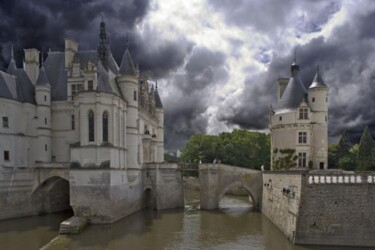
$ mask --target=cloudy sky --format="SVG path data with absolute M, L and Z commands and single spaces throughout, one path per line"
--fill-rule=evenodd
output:
M 100 13 L 103 12 L 108 28 L 112 52 L 119 63 L 125 46 L 125 37 L 129 37 L 130 48 L 134 61 L 139 64 L 141 70 L 148 73 L 153 82 L 157 80 L 165 109 L 166 145 L 168 149 L 180 148 L 192 134 L 199 133 L 215 134 L 239 128 L 252 130 L 267 131 L 269 105 L 276 105 L 276 78 L 289 77 L 293 51 L 297 51 L 297 61 L 300 65 L 302 80 L 306 86 L 310 85 L 319 64 L 324 80 L 330 88 L 329 109 L 329 135 L 332 141 L 346 128 L 356 140 L 366 124 L 375 133 L 375 0 L 345 0 L 341 1 L 311 0 L 157 0 L 2 0 L 0 4 L 0 55 L 0 68 L 6 68 L 10 57 L 10 45 L 14 44 L 16 57 L 21 64 L 23 48 L 35 47 L 43 51 L 54 50 L 63 50 L 63 39 L 68 36 L 80 42 L 80 49 L 95 49 L 97 44 Z

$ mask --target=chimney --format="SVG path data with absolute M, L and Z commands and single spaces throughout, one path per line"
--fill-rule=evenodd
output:
M 33 85 L 35 85 L 39 75 L 39 56 L 40 52 L 36 49 L 24 49 L 25 58 L 24 59 L 24 64 L 23 66 L 26 73 L 31 81 Z
M 65 68 L 69 68 L 73 65 L 72 64 L 75 54 L 78 50 L 78 43 L 75 41 L 71 39 L 67 39 L 66 37 L 65 42 Z
M 277 80 L 278 86 L 278 102 L 281 98 L 281 97 L 283 94 L 286 88 L 289 81 L 289 78 L 280 78 Z

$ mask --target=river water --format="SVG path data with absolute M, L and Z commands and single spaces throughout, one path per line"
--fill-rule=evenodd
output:
M 264 216 L 259 212 L 252 209 L 247 197 L 227 196 L 220 203 L 220 211 L 199 211 L 199 192 L 186 190 L 186 204 L 185 209 L 160 211 L 144 210 L 127 217 L 111 225 L 90 225 L 80 235 L 64 236 L 57 236 L 60 222 L 70 217 L 72 213 L 59 213 L 47 215 L 0 221 L 0 250 L 16 250 L 25 249 L 29 250 L 38 249 L 48 244 L 47 249 L 76 249 L 83 250 L 88 249 L 99 250 L 136 249 L 134 250 L 151 249 L 212 249 L 219 250 L 244 249 L 297 250 L 318 249 L 322 250 L 335 249 L 351 249 L 344 248 L 301 246 L 293 246 L 278 229 Z

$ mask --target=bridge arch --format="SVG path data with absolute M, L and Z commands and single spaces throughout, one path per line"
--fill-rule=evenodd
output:
M 253 202 L 253 207 L 260 208 L 261 204 L 263 185 L 263 176 L 261 171 L 222 164 L 205 164 L 199 166 L 200 192 L 200 203 L 202 209 L 217 209 L 219 206 L 219 202 L 227 191 L 231 188 L 237 185 L 245 189 L 249 194 Z
M 256 206 L 256 201 L 253 194 L 251 193 L 253 192 L 249 186 L 245 184 L 241 181 L 234 181 L 228 185 L 224 187 L 223 187 L 218 196 L 218 202 L 220 202 L 228 191 L 235 187 L 240 187 L 244 189 L 251 198 L 253 207 L 254 206 Z
M 69 181 L 63 177 L 57 176 L 53 176 L 48 178 L 39 184 L 32 193 L 32 203 L 36 213 L 38 214 L 51 213 L 71 209 L 70 204 L 70 188 Z

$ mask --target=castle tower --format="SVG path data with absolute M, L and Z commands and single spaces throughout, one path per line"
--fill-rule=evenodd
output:
M 327 102 L 328 88 L 324 83 L 320 76 L 318 71 L 309 89 L 307 91 L 299 76 L 299 66 L 295 60 L 291 66 L 291 78 L 282 78 L 278 80 L 277 107 L 273 110 L 271 107 L 270 114 L 271 152 L 271 161 L 272 169 L 287 169 L 296 167 L 305 168 L 323 169 L 327 168 L 328 156 L 327 147 L 328 149 L 327 118 L 328 113 Z
M 38 124 L 37 129 L 38 133 L 37 138 L 37 143 L 35 159 L 36 161 L 45 162 L 51 162 L 52 149 L 51 140 L 51 89 L 43 64 L 42 66 L 36 83 L 35 90 L 35 97 L 37 105 L 36 109 L 37 109 Z
M 328 153 L 328 92 L 328 88 L 325 84 L 320 75 L 319 68 L 317 66 L 316 74 L 311 85 L 308 90 L 308 102 L 312 113 L 314 114 L 312 118 L 312 132 L 313 136 L 312 149 L 312 160 L 314 164 L 314 168 L 325 169 L 328 167 L 328 159 L 327 161 Z
M 155 92 L 155 109 L 156 115 L 158 119 L 157 138 L 157 143 L 156 148 L 157 146 L 157 153 L 156 151 L 157 157 L 157 162 L 164 162 L 164 111 L 160 96 L 159 97 L 157 81 L 156 83 Z
M 140 161 L 142 158 L 140 151 L 141 146 L 140 146 L 138 114 L 138 100 L 139 94 L 138 92 L 139 88 L 138 84 L 139 78 L 139 73 L 135 68 L 129 50 L 127 43 L 120 67 L 119 71 L 120 75 L 116 78 L 120 89 L 127 102 L 127 114 L 126 125 L 127 137 L 126 141 L 127 153 L 127 167 L 132 168 L 138 168 Z

